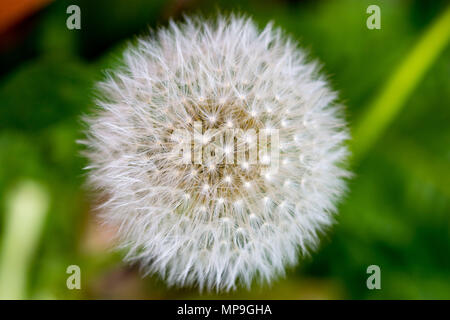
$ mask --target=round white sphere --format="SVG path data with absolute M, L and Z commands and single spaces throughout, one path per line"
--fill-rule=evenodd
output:
M 350 174 L 341 166 L 349 153 L 344 144 L 349 135 L 336 96 L 319 72 L 317 63 L 310 61 L 294 41 L 269 24 L 261 32 L 250 18 L 231 16 L 214 20 L 188 19 L 181 23 L 172 23 L 149 37 L 141 38 L 124 52 L 124 65 L 108 73 L 107 79 L 99 84 L 98 110 L 87 118 L 86 154 L 89 160 L 89 181 L 103 194 L 102 215 L 106 222 L 116 225 L 122 246 L 127 249 L 126 260 L 139 262 L 146 273 L 158 273 L 171 285 L 195 285 L 202 289 L 230 290 L 241 284 L 248 286 L 255 280 L 270 282 L 275 276 L 283 274 L 286 266 L 296 264 L 300 256 L 317 247 L 320 233 L 332 223 L 336 204 L 345 189 L 345 178 Z M 249 161 L 249 149 L 236 161 L 236 144 L 224 143 L 222 138 L 231 130 L 247 133 L 240 146 L 261 143 L 260 132 L 276 132 L 278 141 L 276 157 L 257 147 L 256 159 Z M 212 146 L 219 158 L 214 161 L 200 153 L 200 161 L 191 157 L 200 144 L 202 152 Z M 188 139 L 189 153 L 180 152 L 180 144 Z M 231 153 L 232 162 L 221 161 Z M 271 140 L 270 148 L 276 144 Z

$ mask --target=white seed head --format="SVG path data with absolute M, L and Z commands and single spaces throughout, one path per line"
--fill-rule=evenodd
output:
M 118 234 L 127 253 L 127 261 L 139 261 L 146 273 L 158 273 L 171 285 L 195 285 L 202 289 L 230 290 L 239 285 L 249 286 L 255 280 L 269 282 L 275 277 L 283 274 L 286 266 L 296 264 L 299 256 L 317 247 L 321 231 L 332 223 L 336 203 L 343 193 L 348 172 L 341 167 L 348 153 L 344 143 L 348 135 L 335 94 L 320 74 L 316 63 L 310 62 L 294 41 L 270 25 L 260 32 L 251 19 L 233 16 L 228 18 L 220 17 L 213 21 L 187 18 L 185 22 L 171 24 L 148 38 L 143 38 L 125 51 L 123 66 L 111 72 L 99 86 L 98 111 L 85 119 L 88 125 L 85 151 L 90 163 L 89 181 L 108 197 L 100 207 L 107 222 L 120 226 Z M 179 141 L 170 137 L 176 128 L 194 132 L 194 122 L 201 122 L 205 129 L 216 130 L 209 137 L 197 138 L 203 148 L 215 142 L 214 138 L 231 128 L 256 131 L 279 130 L 281 166 L 274 171 L 268 167 L 272 159 L 265 152 L 263 161 L 226 164 L 190 162 L 180 156 Z

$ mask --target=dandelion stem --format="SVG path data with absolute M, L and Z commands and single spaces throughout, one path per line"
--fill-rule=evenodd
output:
M 355 163 L 365 156 L 367 152 L 394 119 L 404 105 L 407 99 L 421 80 L 425 73 L 445 47 L 450 38 L 450 5 L 426 30 L 405 60 L 400 64 L 379 94 L 368 107 L 366 112 L 356 126 L 353 133 L 354 140 L 353 145 L 353 159 Z

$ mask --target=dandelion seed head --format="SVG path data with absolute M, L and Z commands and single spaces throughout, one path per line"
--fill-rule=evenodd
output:
M 250 18 L 231 16 L 213 20 L 191 19 L 178 23 L 173 22 L 150 37 L 139 38 L 138 43 L 125 51 L 123 66 L 110 72 L 106 79 L 99 84 L 98 110 L 86 119 L 86 155 L 90 163 L 89 182 L 108 197 L 101 206 L 102 216 L 106 222 L 121 226 L 118 233 L 123 247 L 127 249 L 126 261 L 139 261 L 145 273 L 158 273 L 172 286 L 196 285 L 201 289 L 232 290 L 239 285 L 249 286 L 255 281 L 266 282 L 284 274 L 285 268 L 296 264 L 300 256 L 317 247 L 320 233 L 332 224 L 336 203 L 345 191 L 345 179 L 349 174 L 342 166 L 348 152 L 343 142 L 349 138 L 335 94 L 321 75 L 315 62 L 311 62 L 293 40 L 270 24 L 260 31 Z M 249 161 L 227 164 L 187 162 L 180 154 L 179 145 L 187 137 L 171 135 L 178 129 L 195 132 L 194 137 L 204 148 L 218 142 L 216 137 L 230 129 L 279 131 L 281 165 L 276 171 L 270 170 L 270 153 L 264 153 L 257 163 Z M 203 130 L 216 130 L 208 136 L 194 126 L 198 121 L 204 125 Z M 224 156 L 234 152 L 234 148 L 225 145 L 222 149 Z M 255 138 L 249 135 L 245 144 L 252 142 Z

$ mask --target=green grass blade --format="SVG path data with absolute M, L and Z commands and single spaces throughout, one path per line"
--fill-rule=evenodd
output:
M 383 132 L 394 119 L 404 105 L 407 99 L 423 77 L 425 73 L 445 47 L 450 38 L 450 5 L 427 29 L 423 34 L 413 49 L 401 64 L 397 68 L 379 94 L 368 107 L 366 112 L 357 124 L 353 132 L 353 159 L 355 163 L 365 156 L 370 148 L 382 134 Z

